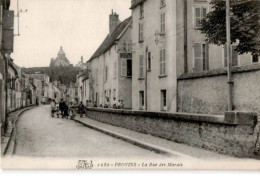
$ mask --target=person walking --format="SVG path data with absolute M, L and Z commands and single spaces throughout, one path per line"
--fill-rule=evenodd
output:
M 61 112 L 61 116 L 63 120 L 64 117 L 64 113 L 66 105 L 66 104 L 63 100 L 62 98 L 59 104 L 59 108 Z
M 81 119 L 82 117 L 82 116 L 85 112 L 86 108 L 81 101 L 80 104 L 78 107 L 78 111 L 80 115 Z
M 67 104 L 65 102 L 64 107 L 64 118 L 67 118 L 67 120 L 69 115 L 68 110 L 69 108 Z
M 56 107 L 56 103 L 54 99 L 51 101 L 51 116 L 54 117 L 54 115 Z

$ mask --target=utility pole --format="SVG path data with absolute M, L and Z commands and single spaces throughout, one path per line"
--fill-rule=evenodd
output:
M 227 41 L 226 45 L 227 49 L 227 67 L 228 85 L 228 111 L 232 111 L 233 110 L 232 93 L 233 84 L 232 77 L 232 63 L 231 50 L 230 46 L 231 44 L 231 40 L 230 23 L 230 0 L 226 0 L 226 35 Z

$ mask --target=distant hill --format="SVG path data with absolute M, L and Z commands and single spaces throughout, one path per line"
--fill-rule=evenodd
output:
M 80 68 L 69 65 L 71 66 L 59 67 L 40 67 L 26 68 L 22 68 L 22 71 L 28 74 L 33 74 L 31 73 L 39 72 L 43 74 L 48 74 L 46 75 L 50 76 L 50 81 L 60 80 L 62 84 L 64 84 L 69 85 L 71 81 L 72 82 L 75 83 L 76 81 L 76 77 L 80 70 Z

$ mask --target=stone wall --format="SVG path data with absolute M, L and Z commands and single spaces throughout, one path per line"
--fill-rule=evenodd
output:
M 242 157 L 248 157 L 253 156 L 257 142 L 257 136 L 259 124 L 257 124 L 257 115 L 254 113 L 238 113 L 230 112 L 223 116 L 215 116 L 192 114 L 177 113 L 175 114 L 169 113 L 149 112 L 141 111 L 117 110 L 88 108 L 87 116 L 92 119 L 109 124 L 148 134 L 159 137 L 179 143 L 181 143 L 214 151 L 219 153 L 232 155 Z
M 183 75 L 178 78 L 178 112 L 198 113 L 207 114 L 221 114 L 223 115 L 225 111 L 227 111 L 228 86 L 227 81 L 227 73 L 225 69 L 219 69 L 200 73 L 186 74 Z M 254 64 L 246 66 L 236 67 L 233 70 L 233 78 L 234 82 L 233 91 L 233 99 L 234 109 L 237 111 L 246 111 L 257 112 L 260 116 L 260 64 Z

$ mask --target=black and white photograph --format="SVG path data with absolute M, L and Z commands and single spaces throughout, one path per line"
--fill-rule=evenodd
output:
M 1 154 L 0 169 L 5 170 L 73 170 L 77 171 L 106 170 L 240 170 L 260 171 L 260 0 L 0 0 L 0 104 Z

